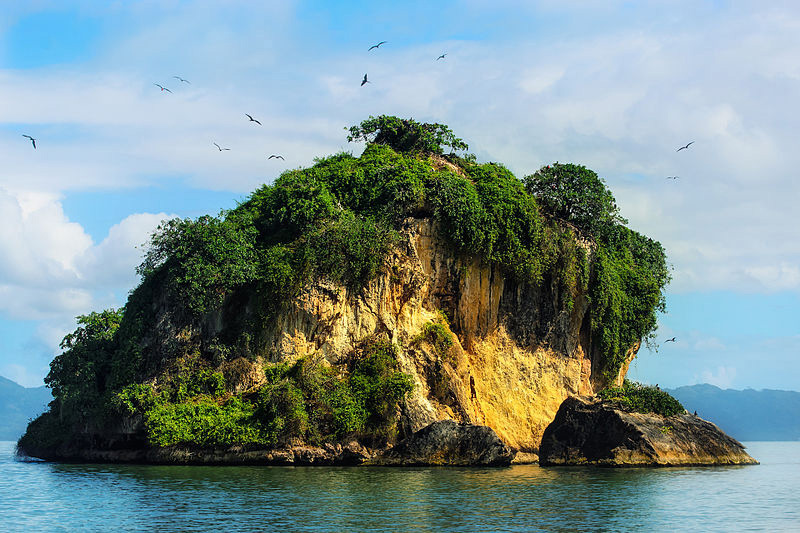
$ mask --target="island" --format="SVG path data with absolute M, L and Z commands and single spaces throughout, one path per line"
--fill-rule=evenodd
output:
M 77 329 L 66 336 L 45 380 L 54 395 L 48 411 L 31 422 L 18 444 L 18 454 L 48 460 L 112 461 L 184 464 L 373 464 L 497 465 L 536 461 L 545 432 L 566 399 L 596 395 L 623 386 L 627 369 L 643 342 L 652 342 L 658 312 L 664 310 L 664 289 L 670 278 L 663 246 L 628 227 L 602 177 L 581 165 L 554 163 L 520 179 L 499 163 L 480 163 L 448 126 L 378 115 L 349 128 L 348 140 L 367 143 L 360 157 L 345 152 L 317 159 L 311 168 L 287 170 L 270 185 L 264 185 L 233 209 L 214 216 L 164 221 L 154 233 L 138 273 L 141 279 L 123 307 L 80 316 Z

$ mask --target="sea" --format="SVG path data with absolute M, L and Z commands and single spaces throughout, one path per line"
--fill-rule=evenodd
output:
M 399 531 L 510 532 L 547 531 L 800 531 L 800 442 L 755 442 L 745 443 L 760 465 L 736 467 L 624 468 L 511 466 L 506 468 L 462 468 L 173 466 L 23 462 L 14 457 L 14 442 L 0 442 L 0 531 L 154 531 L 165 532 L 336 531 L 395 532 Z

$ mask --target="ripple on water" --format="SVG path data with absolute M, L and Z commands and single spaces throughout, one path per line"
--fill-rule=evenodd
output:
M 64 464 L 15 461 L 12 443 L 0 443 L 0 522 L 5 530 L 53 531 L 108 530 L 252 531 L 257 530 L 316 531 L 358 530 L 363 531 L 448 531 L 703 530 L 708 531 L 800 529 L 800 442 L 788 443 L 751 443 L 751 453 L 762 461 L 761 466 L 741 467 L 653 469 L 543 468 L 526 464 L 503 469 L 465 468 L 309 467 L 210 467 Z

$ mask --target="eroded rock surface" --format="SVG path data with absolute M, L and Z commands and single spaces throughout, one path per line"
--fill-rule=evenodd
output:
M 624 466 L 736 465 L 757 464 L 756 460 L 746 453 L 743 445 L 724 433 L 715 425 L 696 416 L 684 414 L 665 417 L 659 415 L 627 412 L 617 408 L 613 405 L 590 397 L 570 397 L 563 402 L 554 420 L 544 432 L 540 449 L 540 464 L 544 466 L 551 465 L 575 465 Z
M 435 422 L 416 432 L 371 461 L 370 464 L 403 466 L 426 465 L 455 466 L 500 466 L 509 465 L 516 454 L 514 450 L 502 442 L 494 431 L 490 427 L 467 424 L 459 424 L 451 420 Z

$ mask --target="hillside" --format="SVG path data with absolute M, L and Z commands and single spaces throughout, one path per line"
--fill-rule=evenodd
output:
M 509 446 L 534 453 L 559 404 L 570 394 L 592 394 L 610 384 L 619 384 L 643 340 L 653 333 L 669 277 L 662 245 L 627 228 L 604 181 L 584 166 L 552 164 L 520 180 L 499 163 L 477 163 L 472 155 L 455 153 L 468 147 L 445 126 L 381 116 L 351 127 L 349 139 L 368 143 L 360 158 L 345 152 L 317 160 L 312 168 L 286 171 L 273 184 L 260 187 L 240 206 L 217 217 L 166 221 L 155 233 L 139 271 L 141 282 L 122 309 L 101 311 L 80 318 L 78 330 L 66 336 L 46 380 L 57 399 L 51 411 L 32 423 L 19 445 L 25 453 L 42 457 L 86 457 L 87 450 L 129 450 L 165 461 L 209 450 L 310 446 L 334 448 L 351 442 L 379 450 L 435 421 L 446 420 L 489 426 Z
M 46 387 L 26 388 L 0 375 L 0 440 L 16 440 L 24 433 L 29 421 L 44 412 L 52 398 L 50 391 Z
M 697 411 L 698 415 L 717 424 L 722 430 L 739 440 L 748 441 L 800 441 L 800 392 L 779 390 L 740 390 L 722 389 L 708 384 L 681 387 L 668 391 L 676 398 L 691 412 Z

